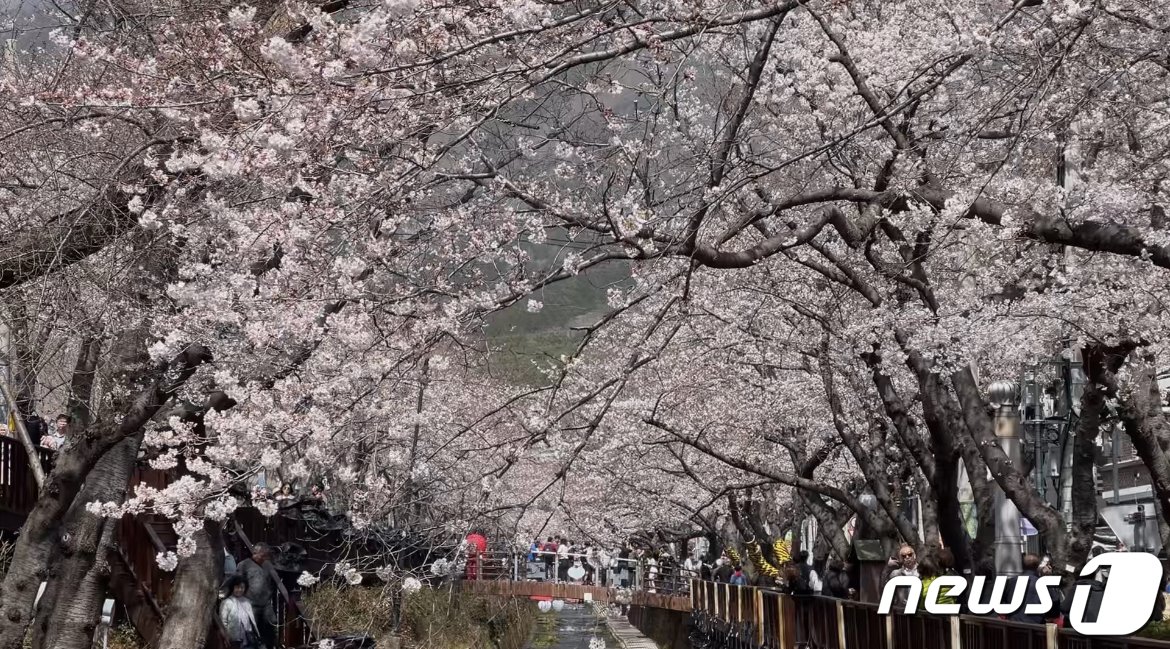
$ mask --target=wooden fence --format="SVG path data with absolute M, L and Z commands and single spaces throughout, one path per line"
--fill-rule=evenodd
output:
M 38 497 L 38 488 L 28 461 L 28 456 L 23 445 L 16 439 L 0 435 L 0 528 L 9 532 L 17 531 L 23 523 L 25 517 L 32 509 Z M 50 471 L 55 453 L 47 449 L 37 449 L 38 459 L 47 475 Z
M 691 587 L 691 603 L 699 630 L 713 639 L 729 645 L 790 649 L 805 645 L 822 649 L 1170 649 L 1170 642 L 1133 637 L 1087 637 L 1052 624 L 1036 625 L 978 616 L 878 615 L 876 604 L 820 597 L 793 597 L 774 590 L 695 580 Z

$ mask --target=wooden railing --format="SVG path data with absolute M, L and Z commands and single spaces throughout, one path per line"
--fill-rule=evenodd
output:
M 691 601 L 696 627 L 717 645 L 763 647 L 771 649 L 794 649 L 803 645 L 824 649 L 1170 649 L 1170 642 L 1141 638 L 1089 637 L 1052 625 L 1029 624 L 978 616 L 878 615 L 876 604 L 814 596 L 794 597 L 774 590 L 694 580 L 691 586 Z
M 0 512 L 8 515 L 2 526 L 10 531 L 18 529 L 24 518 L 32 509 L 38 497 L 38 489 L 35 478 L 29 464 L 28 455 L 23 445 L 13 437 L 0 436 Z M 47 475 L 51 469 L 55 451 L 37 448 L 38 460 Z

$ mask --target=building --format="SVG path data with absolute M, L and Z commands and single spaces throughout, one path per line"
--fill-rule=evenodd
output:
M 1161 540 L 1157 524 L 1158 509 L 1148 471 L 1138 456 L 1129 437 L 1118 426 L 1112 431 L 1102 435 L 1101 444 L 1104 460 L 1098 468 L 1099 508 L 1105 527 L 1098 530 L 1098 541 L 1108 546 L 1110 540 L 1116 539 L 1132 550 L 1144 550 L 1161 551 Z M 1163 413 L 1170 414 L 1170 369 L 1158 373 L 1158 382 L 1163 401 Z

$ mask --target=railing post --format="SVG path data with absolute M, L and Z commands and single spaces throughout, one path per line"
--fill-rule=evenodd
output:
M 559 566 L 559 554 L 555 554 L 554 557 L 553 567 L 554 571 L 552 578 L 553 583 L 558 583 L 560 575 Z
M 742 600 L 742 588 L 737 584 L 732 586 L 735 593 L 735 597 L 736 605 L 734 622 L 739 623 L 743 621 Z
M 792 649 L 795 645 L 795 617 L 796 611 L 793 610 L 793 617 L 794 625 L 790 625 L 786 624 L 788 616 L 786 614 L 790 608 L 794 610 L 794 603 L 791 597 L 784 595 L 780 595 L 778 605 L 778 625 L 779 645 L 780 649 Z M 892 645 L 887 645 L 887 649 L 893 649 Z
M 1046 649 L 1059 649 L 1059 631 L 1057 625 L 1050 623 L 1046 623 Z M 957 644 L 953 649 L 960 649 Z
M 756 646 L 760 647 L 764 645 L 764 619 L 763 592 L 758 588 L 754 588 L 755 610 L 756 638 Z M 843 643 L 840 649 L 844 649 Z
M 846 638 L 844 614 L 844 608 L 842 600 L 836 598 L 835 602 L 837 614 L 837 621 L 838 641 L 840 649 L 846 649 Z M 950 649 L 958 649 L 958 647 L 953 647 Z M 957 617 L 952 619 L 957 621 Z
M 731 584 L 722 584 L 724 591 L 724 614 L 726 621 L 731 622 L 730 609 L 730 594 Z
M 894 645 L 893 641 L 894 635 L 894 627 L 893 629 L 895 615 L 888 615 L 884 617 L 885 625 L 886 647 L 889 649 L 893 649 Z

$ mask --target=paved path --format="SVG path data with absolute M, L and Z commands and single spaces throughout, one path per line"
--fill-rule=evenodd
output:
M 620 616 L 609 616 L 606 620 L 612 634 L 622 649 L 658 649 L 656 643 L 644 635 L 625 618 Z

